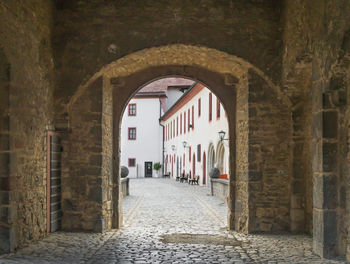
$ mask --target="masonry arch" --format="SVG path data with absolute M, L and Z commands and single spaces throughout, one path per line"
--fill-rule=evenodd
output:
M 172 76 L 178 76 L 192 79 L 202 83 L 214 92 L 220 100 L 226 112 L 229 126 L 229 147 L 230 152 L 229 161 L 230 175 L 228 207 L 229 212 L 229 228 L 244 231 L 241 222 L 248 223 L 248 215 L 242 208 L 248 208 L 256 213 L 257 207 L 249 207 L 247 199 L 242 200 L 243 205 L 235 211 L 235 201 L 240 198 L 241 193 L 235 191 L 237 184 L 244 184 L 240 178 L 236 178 L 239 168 L 235 164 L 248 163 L 248 156 L 243 155 L 237 156 L 238 152 L 247 153 L 253 150 L 249 143 L 236 142 L 237 137 L 249 132 L 248 127 L 236 129 L 237 121 L 244 119 L 245 123 L 251 122 L 248 126 L 255 126 L 259 121 L 260 116 L 253 117 L 238 113 L 237 110 L 247 106 L 248 102 L 243 100 L 251 95 L 251 102 L 256 109 L 268 104 L 261 112 L 262 116 L 273 110 L 274 114 L 265 124 L 277 138 L 279 134 L 289 134 L 282 129 L 289 129 L 290 102 L 262 71 L 242 59 L 217 50 L 201 47 L 182 45 L 172 45 L 143 50 L 124 57 L 104 67 L 86 83 L 80 87 L 68 105 L 71 132 L 70 137 L 75 150 L 74 156 L 80 153 L 91 153 L 91 146 L 80 147 L 81 140 L 76 139 L 86 136 L 96 139 L 103 154 L 102 161 L 99 165 L 101 169 L 91 170 L 90 174 L 98 174 L 102 181 L 101 194 L 97 197 L 91 197 L 87 194 L 86 200 L 97 207 L 102 203 L 102 209 L 93 211 L 88 219 L 77 229 L 82 229 L 117 228 L 121 226 L 121 209 L 119 168 L 120 148 L 120 124 L 122 115 L 129 99 L 144 85 L 161 78 Z M 271 137 L 263 129 L 253 136 L 261 143 L 255 152 L 266 152 L 271 159 L 280 152 L 288 152 L 290 134 L 278 140 L 262 140 L 263 137 Z M 94 113 L 100 113 L 100 123 L 95 124 L 83 118 L 82 113 L 91 112 L 91 107 L 99 107 Z M 71 172 L 81 167 L 85 161 L 71 157 L 69 162 Z M 283 159 L 278 161 L 280 166 L 284 167 L 286 172 L 284 182 L 288 178 L 290 169 L 288 161 Z M 85 197 L 83 192 L 82 197 L 70 203 L 79 205 L 73 215 L 82 208 L 81 200 Z M 260 222 L 256 221 L 248 231 L 261 229 Z M 96 182 L 92 180 L 85 184 L 88 193 Z M 271 226 L 271 230 L 287 229 L 277 225 Z M 100 131 L 99 137 L 95 138 L 91 132 Z M 102 194 L 110 189 L 111 197 L 107 197 Z M 281 142 L 278 149 L 270 146 Z M 113 200 L 113 206 L 109 207 L 108 199 Z M 86 122 L 87 128 L 77 121 Z M 263 181 L 262 177 L 254 181 Z M 113 168 L 105 171 L 105 167 Z M 265 190 L 265 192 L 273 192 L 273 190 Z M 269 148 L 262 147 L 265 143 Z M 67 221 L 70 214 L 66 213 Z M 288 205 L 282 205 L 282 210 Z M 264 163 L 270 161 L 265 159 Z M 284 195 L 288 192 L 278 195 Z

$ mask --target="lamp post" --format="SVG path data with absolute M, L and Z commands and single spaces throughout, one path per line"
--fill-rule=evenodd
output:
M 225 139 L 225 136 L 226 132 L 222 130 L 217 133 L 219 133 L 219 137 L 220 141 L 227 140 L 229 139 Z
M 187 147 L 187 142 L 185 141 L 181 142 L 183 143 L 183 147 L 186 148 L 190 147 L 188 145 Z

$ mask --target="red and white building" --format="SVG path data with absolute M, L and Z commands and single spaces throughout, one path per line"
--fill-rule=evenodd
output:
M 200 176 L 200 185 L 207 185 L 209 181 L 208 176 L 210 169 L 214 166 L 218 168 L 223 177 L 228 176 L 229 171 L 228 164 L 229 154 L 228 141 L 219 139 L 219 132 L 224 131 L 228 136 L 228 124 L 226 114 L 218 98 L 207 88 L 200 83 L 196 83 L 190 88 L 178 100 L 161 118 L 161 122 L 164 127 L 164 171 L 174 177 L 179 176 L 183 173 L 188 174 L 191 178 L 195 175 Z
M 168 108 L 182 96 L 186 88 L 188 89 L 194 81 L 181 78 L 165 78 L 153 82 L 143 87 L 129 102 L 124 112 L 121 125 L 121 165 L 129 167 L 129 178 L 152 177 L 157 176 L 153 168 L 154 163 L 158 162 L 163 163 L 163 128 L 160 123 L 160 118 Z M 162 173 L 163 169 L 159 172 Z

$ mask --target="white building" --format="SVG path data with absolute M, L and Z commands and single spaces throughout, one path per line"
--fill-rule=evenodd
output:
M 166 110 L 167 105 L 171 104 L 171 102 L 175 102 L 184 93 L 180 91 L 185 87 L 189 88 L 193 81 L 181 78 L 165 78 L 153 82 L 142 88 L 129 102 L 124 112 L 121 127 L 121 165 L 129 167 L 129 178 L 152 177 L 157 176 L 153 168 L 155 162 L 163 163 L 163 128 L 160 124 L 160 118 Z M 161 174 L 163 170 L 158 171 Z
M 229 171 L 228 164 L 229 154 L 228 141 L 219 139 L 219 132 L 224 131 L 228 136 L 228 124 L 226 114 L 219 100 L 211 91 L 201 84 L 195 83 L 161 118 L 164 129 L 164 163 L 165 171 L 173 177 L 180 176 L 182 172 L 191 176 L 197 175 L 200 176 L 200 185 L 207 185 L 208 181 L 208 174 L 211 168 L 215 166 L 219 168 L 222 177 L 228 176 Z

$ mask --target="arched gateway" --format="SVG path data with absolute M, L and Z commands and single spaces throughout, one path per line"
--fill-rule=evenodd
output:
M 290 181 L 290 164 L 287 154 L 290 150 L 291 136 L 290 104 L 277 87 L 258 69 L 244 60 L 220 51 L 208 48 L 182 45 L 172 45 L 143 50 L 124 57 L 104 67 L 85 84 L 80 87 L 69 103 L 69 119 L 71 132 L 69 136 L 70 152 L 66 155 L 69 169 L 62 192 L 64 197 L 65 188 L 70 188 L 71 196 L 62 198 L 73 206 L 64 209 L 63 228 L 67 230 L 75 229 L 100 231 L 111 228 L 119 228 L 122 224 L 119 168 L 120 164 L 120 127 L 122 115 L 129 99 L 144 85 L 157 79 L 169 76 L 179 76 L 192 79 L 202 83 L 209 88 L 219 97 L 226 112 L 229 126 L 229 176 L 228 222 L 229 228 L 245 232 L 260 230 L 264 231 L 289 230 L 290 215 L 283 213 L 289 211 L 290 192 L 284 188 Z M 77 185 L 74 175 L 78 168 L 82 169 L 90 175 Z M 265 177 L 268 173 L 277 175 L 273 180 L 274 186 L 263 188 Z M 260 217 L 258 211 L 273 208 L 270 218 Z M 277 174 L 277 168 L 283 168 L 284 173 Z M 73 215 L 77 220 L 74 225 L 71 224 Z M 90 160 L 98 160 L 92 166 Z M 270 196 L 276 198 L 276 201 L 271 201 Z M 256 112 L 251 112 L 250 107 L 254 108 Z M 261 120 L 266 115 L 270 118 Z M 253 163 L 257 166 L 247 166 Z M 258 125 L 263 129 L 257 130 Z M 253 160 L 252 153 L 256 156 Z M 93 120 L 87 116 L 93 116 Z M 258 186 L 253 188 L 248 186 Z

